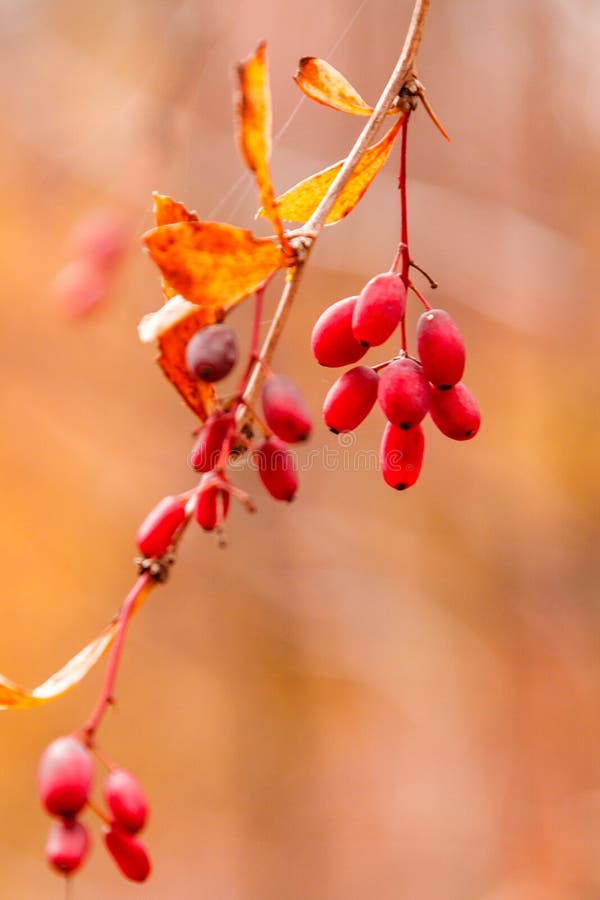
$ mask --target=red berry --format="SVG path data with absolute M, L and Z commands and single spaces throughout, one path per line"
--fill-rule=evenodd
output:
M 229 508 L 230 497 L 229 492 L 213 484 L 209 487 L 201 490 L 197 497 L 195 512 L 195 518 L 198 524 L 206 531 L 213 531 L 215 527 L 223 522 L 227 516 Z
M 380 448 L 380 462 L 383 476 L 386 483 L 397 490 L 403 490 L 412 486 L 417 480 L 420 473 L 424 451 L 424 434 L 421 426 L 417 425 L 407 430 L 400 429 L 388 422 L 385 427 Z
M 46 843 L 45 852 L 48 863 L 63 874 L 68 874 L 76 870 L 84 860 L 89 849 L 89 835 L 85 826 L 79 821 L 72 819 L 64 819 L 53 824 L 50 829 Z
M 97 209 L 87 214 L 79 220 L 72 234 L 72 245 L 77 254 L 92 259 L 100 265 L 111 265 L 122 255 L 126 248 L 128 239 L 128 233 L 123 219 L 116 211 Z
M 429 309 L 422 314 L 417 325 L 417 348 L 425 376 L 437 387 L 443 390 L 449 388 L 461 379 L 465 365 L 465 349 L 462 337 L 454 321 L 446 311 L 439 309 Z
M 199 472 L 208 472 L 216 467 L 223 445 L 233 422 L 233 416 L 229 414 L 215 414 L 206 421 L 191 452 L 190 461 L 193 468 Z
M 277 437 L 286 442 L 291 443 L 305 440 L 310 434 L 312 427 L 312 419 L 310 411 L 301 393 L 292 380 L 283 375 L 271 375 L 265 380 L 262 391 L 262 403 L 265 420 L 267 424 Z
M 209 382 L 216 382 L 226 377 L 234 367 L 238 357 L 237 343 L 234 331 L 228 326 L 222 323 L 202 328 L 192 336 L 186 347 L 186 365 L 191 374 L 201 380 Z
M 105 845 L 123 874 L 129 879 L 136 882 L 144 882 L 149 876 L 151 869 L 151 864 L 146 849 L 140 840 L 114 825 L 103 830 Z
M 256 457 L 259 475 L 263 484 L 267 490 L 275 499 L 289 501 L 293 499 L 298 487 L 298 480 L 293 456 L 285 444 L 276 437 L 270 437 L 259 446 L 256 452 Z
M 479 430 L 481 418 L 478 404 L 464 383 L 459 382 L 450 389 L 434 391 L 431 412 L 432 419 L 441 432 L 452 439 L 461 441 L 473 438 Z
M 148 802 L 144 791 L 138 780 L 128 771 L 121 769 L 115 769 L 109 773 L 103 784 L 103 795 L 117 825 L 129 833 L 136 833 L 142 829 L 148 816 Z
M 352 319 L 352 331 L 356 340 L 366 347 L 380 345 L 390 337 L 404 316 L 406 305 L 406 288 L 400 276 L 394 273 L 383 273 L 373 277 L 365 286 L 358 297 Z
M 336 380 L 326 395 L 323 407 L 324 420 L 329 429 L 335 433 L 353 430 L 364 420 L 371 410 L 377 397 L 379 379 L 373 369 L 366 366 L 358 366 L 349 370 Z
M 354 296 L 336 302 L 327 308 L 321 315 L 313 327 L 311 342 L 312 353 L 321 365 L 329 367 L 338 367 L 353 364 L 362 358 L 367 351 L 366 347 L 361 346 L 352 333 L 352 318 L 356 302 L 358 298 Z
M 424 376 L 420 365 L 408 358 L 403 358 L 389 364 L 380 376 L 378 396 L 379 403 L 387 419 L 395 426 L 405 430 L 421 422 L 431 405 L 432 391 L 430 383 Z
M 57 275 L 54 281 L 53 290 L 56 297 L 66 315 L 76 318 L 88 314 L 103 301 L 108 291 L 108 281 L 106 272 L 102 269 L 92 260 L 86 258 L 75 260 L 67 264 Z
M 166 553 L 173 541 L 175 534 L 186 518 L 185 503 L 180 497 L 168 496 L 161 500 L 142 522 L 138 529 L 136 540 L 140 552 L 146 557 L 161 557 Z
M 66 736 L 54 740 L 45 750 L 40 759 L 37 772 L 37 783 L 40 800 L 47 811 L 53 815 L 67 817 L 76 815 L 87 802 L 93 778 L 94 765 L 90 752 L 74 737 Z

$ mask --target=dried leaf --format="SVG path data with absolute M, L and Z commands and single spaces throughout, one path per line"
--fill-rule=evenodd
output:
M 271 141 L 272 124 L 271 99 L 266 52 L 266 42 L 261 42 L 254 55 L 238 66 L 238 73 L 240 94 L 238 111 L 240 128 L 239 137 L 242 156 L 250 169 L 255 174 L 265 215 L 272 221 L 282 246 L 287 250 L 289 247 L 277 209 L 270 171 Z
M 340 195 L 326 220 L 326 224 L 331 224 L 345 217 L 358 203 L 386 161 L 390 153 L 395 139 L 404 119 L 400 118 L 382 139 L 366 151 Z M 344 159 L 332 166 L 301 181 L 277 199 L 281 215 L 285 220 L 304 223 L 310 218 L 344 164 Z M 259 215 L 265 215 L 261 208 Z
M 330 108 L 355 115 L 371 115 L 373 110 L 341 73 L 323 59 L 312 57 L 305 57 L 300 60 L 298 72 L 294 77 L 295 82 L 303 93 L 311 99 Z M 398 109 L 394 108 L 387 114 L 397 114 Z
M 224 311 L 234 306 L 258 288 L 266 278 L 278 269 L 286 266 L 291 261 L 273 240 L 255 238 L 251 232 L 221 223 L 188 221 L 160 226 L 147 232 L 143 238 L 150 255 L 161 271 L 169 287 L 189 301 L 207 309 Z
M 216 404 L 216 394 L 213 386 L 192 376 L 186 366 L 185 355 L 186 346 L 192 336 L 201 328 L 217 321 L 216 309 L 200 309 L 196 306 L 195 311 L 183 318 L 159 336 L 158 341 L 160 353 L 157 361 L 166 377 L 178 391 L 191 410 L 204 422 Z
M 198 221 L 198 215 L 194 212 L 188 211 L 183 204 L 166 195 L 159 194 L 158 192 L 153 192 L 154 204 L 154 213 L 155 221 L 157 226 L 187 221 Z
M 158 226 L 186 221 L 198 221 L 197 213 L 188 211 L 184 205 L 167 195 L 162 195 L 157 192 L 153 192 L 154 204 L 154 214 L 156 225 Z M 171 298 L 177 295 L 177 291 L 168 285 L 164 278 L 161 279 L 163 295 L 167 301 Z
M 0 674 L 0 710 L 33 708 L 47 703 L 61 696 L 81 681 L 107 651 L 114 640 L 118 627 L 118 621 L 114 620 L 99 635 L 71 659 L 58 671 L 32 690 L 22 686 Z M 137 611 L 148 595 L 154 584 L 149 582 L 138 596 L 133 612 Z

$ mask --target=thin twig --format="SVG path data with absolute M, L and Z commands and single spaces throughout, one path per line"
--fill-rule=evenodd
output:
M 298 289 L 310 253 L 333 207 L 352 175 L 356 167 L 375 136 L 381 124 L 412 72 L 423 34 L 425 20 L 431 0 L 416 0 L 404 46 L 392 73 L 370 117 L 346 159 L 342 167 L 315 211 L 302 230 L 303 234 L 298 261 L 287 280 L 261 351 L 260 358 L 263 364 L 270 363 Z M 263 380 L 263 365 L 256 363 L 243 395 L 243 401 L 251 406 Z
M 95 707 L 83 728 L 86 741 L 91 745 L 96 731 L 107 708 L 114 700 L 114 688 L 119 662 L 128 624 L 136 604 L 141 595 L 146 591 L 151 588 L 153 583 L 150 575 L 144 574 L 139 577 L 123 603 L 119 616 L 119 625 L 116 637 L 111 647 L 102 689 Z
M 425 20 L 431 0 L 416 0 L 405 43 L 395 67 L 370 117 L 340 171 L 305 227 L 290 239 L 297 254 L 295 265 L 289 272 L 274 315 L 260 352 L 253 365 L 238 405 L 237 419 L 239 424 L 252 406 L 278 343 L 297 292 L 311 251 L 334 205 L 371 142 L 388 111 L 396 100 L 407 79 L 411 76 L 422 37 Z M 128 623 L 135 608 L 142 595 L 159 582 L 146 573 L 140 576 L 125 600 L 119 614 L 119 627 L 114 641 L 111 647 L 102 689 L 96 705 L 82 730 L 85 740 L 91 745 L 106 709 L 113 701 L 114 687 Z M 174 551 L 190 521 L 193 509 L 193 497 L 190 497 L 186 517 L 175 537 L 171 550 Z M 253 333 L 257 335 L 262 295 L 257 304 Z M 226 440 L 227 452 L 230 444 Z

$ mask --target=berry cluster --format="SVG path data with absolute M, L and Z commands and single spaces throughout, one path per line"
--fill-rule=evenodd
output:
M 251 451 L 262 484 L 273 498 L 290 502 L 294 497 L 298 487 L 297 471 L 288 445 L 307 440 L 313 427 L 310 411 L 296 384 L 286 376 L 269 372 L 265 376 L 261 393 L 262 417 L 246 406 L 242 398 L 249 366 L 237 391 L 231 398 L 215 401 L 215 408 L 199 431 L 189 457 L 192 468 L 203 476 L 197 486 L 181 495 L 165 497 L 150 513 L 142 523 L 137 533 L 137 546 L 144 559 L 154 561 L 166 557 L 184 523 L 192 516 L 204 531 L 221 531 L 229 510 L 231 496 L 239 498 L 250 511 L 255 510 L 252 501 L 245 493 L 231 483 L 227 475 L 227 466 L 230 459 L 240 452 Z M 238 350 L 235 332 L 224 323 L 199 329 L 188 342 L 185 355 L 188 372 L 200 381 L 210 385 L 219 382 L 231 373 L 238 359 Z M 254 428 L 259 428 L 262 435 L 258 442 L 253 441 Z
M 102 785 L 102 792 L 107 811 L 102 811 L 89 799 L 94 778 L 94 761 L 91 751 L 82 741 L 72 735 L 55 739 L 43 753 L 38 766 L 37 783 L 40 800 L 46 812 L 58 820 L 51 826 L 46 845 L 46 856 L 49 863 L 61 874 L 69 875 L 79 868 L 88 854 L 90 843 L 88 828 L 79 820 L 80 813 L 87 807 L 97 813 L 104 822 L 103 837 L 106 848 L 123 874 L 132 881 L 141 882 L 146 880 L 151 870 L 150 860 L 143 844 L 137 836 L 146 823 L 148 812 L 148 803 L 143 789 L 137 779 L 126 770 L 111 765 Z
M 476 436 L 480 423 L 479 409 L 469 390 L 461 381 L 465 365 L 465 348 L 460 332 L 448 313 L 440 309 L 432 309 L 419 292 L 419 296 L 426 307 L 417 325 L 417 351 L 420 359 L 411 358 L 406 352 L 405 325 L 407 286 L 402 276 L 392 271 L 374 276 L 358 295 L 340 300 L 326 309 L 314 325 L 311 343 L 313 355 L 322 366 L 333 367 L 351 365 L 362 359 L 370 347 L 382 345 L 400 325 L 404 345 L 398 356 L 372 367 L 361 365 L 349 369 L 332 385 L 324 401 L 323 414 L 326 425 L 335 433 L 353 430 L 367 417 L 377 400 L 387 420 L 380 447 L 381 470 L 386 483 L 399 491 L 415 484 L 420 473 L 424 450 L 424 436 L 421 423 L 428 412 L 441 432 L 456 440 L 466 440 Z

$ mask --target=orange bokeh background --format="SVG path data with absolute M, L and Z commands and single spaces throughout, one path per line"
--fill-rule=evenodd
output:
M 265 497 L 253 472 L 240 470 L 239 480 L 260 506 L 254 519 L 235 505 L 228 524 L 228 549 L 219 551 L 213 537 L 190 530 L 169 584 L 154 594 L 131 628 L 118 687 L 118 707 L 102 727 L 102 747 L 144 781 L 153 805 L 147 836 L 156 871 L 143 889 L 124 882 L 96 840 L 94 853 L 76 881 L 76 900 L 129 897 L 234 900 L 589 900 L 600 896 L 600 703 L 598 336 L 600 133 L 596 108 L 600 7 L 578 2 L 433 0 L 418 67 L 432 103 L 453 137 L 447 146 L 420 110 L 410 128 L 409 199 L 412 253 L 441 283 L 433 300 L 457 319 L 468 343 L 467 380 L 483 407 L 483 429 L 472 443 L 453 444 L 430 428 L 420 484 L 401 496 L 386 488 L 370 460 L 384 421 L 377 411 L 346 445 L 318 423 L 311 444 L 301 450 L 301 490 L 292 508 Z M 193 420 L 135 335 L 139 318 L 160 305 L 160 282 L 136 237 L 151 225 L 151 190 L 172 194 L 205 216 L 268 233 L 268 224 L 254 222 L 257 195 L 234 146 L 232 68 L 265 36 L 269 45 L 275 125 L 274 179 L 278 191 L 345 155 L 362 122 L 301 100 L 291 76 L 301 55 L 324 56 L 345 73 L 368 101 L 375 101 L 399 53 L 410 14 L 409 0 L 306 0 L 300 7 L 267 0 L 222 2 L 4 0 L 0 8 L 2 128 L 0 141 L 2 314 L 1 464 L 3 576 L 0 671 L 31 686 L 46 677 L 108 622 L 132 582 L 135 527 L 154 501 L 193 483 L 186 460 Z M 310 329 L 321 310 L 389 266 L 399 237 L 395 163 L 390 163 L 352 216 L 321 235 L 274 365 L 301 383 L 318 420 L 321 400 L 336 374 L 315 365 L 309 350 Z M 64 890 L 42 858 L 47 822 L 38 805 L 33 782 L 38 755 L 53 737 L 76 728 L 91 707 L 102 677 L 101 667 L 67 697 L 38 711 L 2 714 L 0 897 L 14 900 L 61 899 Z M 52 279 L 69 258 L 68 234 L 81 215 L 101 206 L 127 215 L 135 238 L 105 304 L 81 322 L 66 318 L 52 293 Z M 243 304 L 230 319 L 247 336 L 250 312 Z

